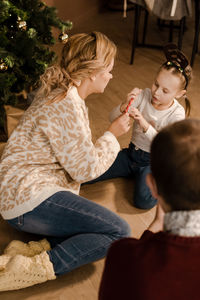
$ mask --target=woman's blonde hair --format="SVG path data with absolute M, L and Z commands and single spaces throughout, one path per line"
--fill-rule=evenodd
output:
M 60 101 L 66 93 L 69 88 L 74 85 L 78 86 L 82 80 L 87 78 L 94 73 L 97 73 L 102 70 L 109 66 L 113 58 L 115 58 L 116 52 L 116 46 L 108 37 L 103 34 L 99 32 L 93 32 L 89 34 L 84 33 L 76 34 L 70 37 L 67 42 L 63 47 L 61 60 L 59 65 L 54 65 L 48 68 L 45 72 L 40 78 L 40 88 L 38 89 L 37 96 L 48 97 L 52 91 L 58 88 L 63 89 L 57 96 L 52 99 L 52 102 L 56 101 Z

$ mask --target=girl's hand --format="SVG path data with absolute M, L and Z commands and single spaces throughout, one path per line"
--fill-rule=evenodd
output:
M 133 89 L 127 96 L 127 100 L 121 104 L 120 111 L 123 112 L 126 110 L 127 105 L 128 105 L 130 100 L 133 99 L 134 99 L 141 93 L 142 89 L 140 89 L 136 87 L 136 88 Z
M 124 113 L 113 121 L 108 129 L 111 133 L 117 137 L 118 137 L 126 133 L 127 133 L 130 128 L 130 119 L 129 114 L 125 113 Z
M 137 120 L 139 124 L 143 131 L 144 132 L 146 132 L 148 129 L 150 125 L 144 118 L 138 109 L 134 107 L 132 107 L 129 112 L 130 116 L 134 118 L 134 120 Z
M 133 98 L 135 99 L 142 91 L 143 90 L 136 87 L 137 88 L 133 88 L 135 89 L 131 90 L 130 94 L 129 92 L 127 96 L 127 101 L 128 101 L 132 98 Z

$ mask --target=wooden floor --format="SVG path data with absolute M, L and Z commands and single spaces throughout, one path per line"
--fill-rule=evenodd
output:
M 108 119 L 109 111 L 116 105 L 125 98 L 127 93 L 135 86 L 140 88 L 151 87 L 152 81 L 159 66 L 165 59 L 163 53 L 159 50 L 139 48 L 136 51 L 134 65 L 129 65 L 133 22 L 133 11 L 129 11 L 126 19 L 122 19 L 122 13 L 117 11 L 105 11 L 100 13 L 97 17 L 89 19 L 83 24 L 74 25 L 72 33 L 81 32 L 88 32 L 94 30 L 101 31 L 108 35 L 118 46 L 118 54 L 113 72 L 113 78 L 106 89 L 105 93 L 101 95 L 92 95 L 87 100 L 87 104 L 89 108 L 89 113 L 94 140 L 102 134 L 107 128 L 109 124 Z M 104 264 L 104 259 L 80 268 L 66 275 L 60 277 L 56 280 L 18 291 L 6 292 L 0 294 L 0 299 L 5 300 L 47 300 L 96 300 L 98 292 L 99 284 Z M 132 229 L 132 236 L 139 237 L 151 222 L 155 213 L 155 209 L 145 211 L 134 208 L 132 204 L 132 199 L 134 184 L 131 180 L 119 179 L 84 186 L 81 190 L 81 195 L 106 207 L 117 213 L 129 223 Z M 200 58 L 198 54 L 195 59 L 194 70 L 194 78 L 192 83 L 188 90 L 188 96 L 192 103 L 192 110 L 191 117 L 200 117 Z M 25 240 L 32 238 L 28 235 L 24 235 L 12 229 L 1 218 L 0 223 L 0 246 L 2 251 L 10 240 L 18 238 Z M 158 31 L 155 18 L 152 18 L 151 26 L 149 26 L 148 38 L 151 43 L 156 42 L 163 45 L 167 40 L 167 34 L 166 30 Z M 191 53 L 194 20 L 190 19 L 187 22 L 188 29 L 185 33 L 183 43 L 183 49 L 189 57 Z M 130 132 L 119 139 L 121 146 L 124 147 L 128 145 L 130 137 Z M 60 46 L 57 47 L 58 54 Z

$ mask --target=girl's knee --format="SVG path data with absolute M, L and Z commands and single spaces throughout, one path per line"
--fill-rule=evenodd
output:
M 134 205 L 136 208 L 143 209 L 150 209 L 154 207 L 157 203 L 157 201 L 158 200 L 154 199 L 151 195 L 147 197 L 134 197 Z

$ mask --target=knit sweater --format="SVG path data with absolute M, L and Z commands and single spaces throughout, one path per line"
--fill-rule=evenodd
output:
M 125 238 L 113 243 L 108 253 L 104 271 L 100 287 L 99 300 L 109 300 L 113 299 L 118 300 L 125 299 L 144 300 L 190 300 L 200 300 L 199 291 L 200 249 L 200 211 L 194 212 L 174 212 L 166 215 L 165 224 L 165 228 L 169 231 L 154 233 L 149 231 L 145 231 L 139 240 L 132 238 Z
M 132 103 L 130 107 L 136 107 L 141 113 L 146 120 L 150 125 L 147 131 L 144 133 L 138 122 L 134 122 L 133 125 L 132 135 L 131 142 L 136 146 L 146 152 L 150 152 L 150 146 L 153 139 L 158 132 L 163 128 L 168 125 L 185 118 L 185 111 L 182 105 L 175 99 L 173 103 L 169 108 L 162 110 L 158 110 L 154 108 L 151 102 L 152 96 L 150 88 L 146 88 L 138 95 Z M 110 120 L 112 121 L 121 114 L 120 108 L 121 104 L 116 107 L 111 111 L 110 116 Z
M 0 212 L 4 219 L 11 219 L 30 211 L 36 207 L 43 201 L 58 191 L 69 191 L 78 194 L 80 189 L 80 184 L 98 177 L 108 169 L 114 161 L 120 149 L 120 146 L 116 138 L 111 132 L 107 131 L 98 139 L 95 144 L 92 141 L 87 109 L 85 105 L 85 101 L 81 99 L 76 88 L 72 87 L 68 91 L 67 95 L 62 101 L 49 104 L 49 99 L 36 98 L 20 120 L 19 124 L 10 137 L 5 148 L 0 165 Z M 51 97 L 57 95 L 59 91 L 52 92 Z

